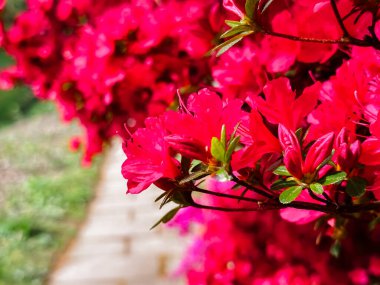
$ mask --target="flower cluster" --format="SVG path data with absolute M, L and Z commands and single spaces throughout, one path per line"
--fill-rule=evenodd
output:
M 165 191 L 159 198 L 163 205 L 170 201 L 177 202 L 178 206 L 160 220 L 166 222 L 189 207 L 207 214 L 200 218 L 204 230 L 195 246 L 203 252 L 201 257 L 192 257 L 191 250 L 184 266 L 191 284 L 339 284 L 369 284 L 379 279 L 379 252 L 370 250 L 377 246 L 380 203 L 380 146 L 379 139 L 380 111 L 379 72 L 380 65 L 379 38 L 379 4 L 360 1 L 292 1 L 283 6 L 267 1 L 246 1 L 244 13 L 240 3 L 226 0 L 223 5 L 238 16 L 239 20 L 226 21 L 230 28 L 221 38 L 230 38 L 216 48 L 220 56 L 212 67 L 214 85 L 185 98 L 179 97 L 179 111 L 169 111 L 155 118 L 146 119 L 146 127 L 135 132 L 130 140 L 125 141 L 125 152 L 128 157 L 122 168 L 130 193 L 139 193 L 153 184 Z M 287 236 L 302 238 L 306 242 L 297 246 L 286 240 Z M 341 264 L 343 256 L 355 256 L 355 261 Z M 307 257 L 303 246 L 314 250 Z M 311 229 L 313 220 L 317 226 L 317 232 Z M 244 215 L 226 214 L 231 212 L 244 212 Z M 321 247 L 313 248 L 315 238 Z M 279 210 L 279 215 L 267 210 Z M 359 251 L 357 244 L 365 244 Z M 216 211 L 210 215 L 209 209 Z
M 164 1 L 158 5 L 155 1 L 90 1 L 86 0 L 74 1 L 52 1 L 28 0 L 27 10 L 18 15 L 14 23 L 4 34 L 3 48 L 16 59 L 16 65 L 1 72 L 1 88 L 11 88 L 13 83 L 20 81 L 30 85 L 35 95 L 40 98 L 52 100 L 56 102 L 64 120 L 78 119 L 85 130 L 85 151 L 84 162 L 89 161 L 94 154 L 101 151 L 103 142 L 116 134 L 125 132 L 124 124 L 132 131 L 142 124 L 145 117 L 159 114 L 171 105 L 175 98 L 177 89 L 191 90 L 208 82 L 209 66 L 209 59 L 204 57 L 205 53 L 212 48 L 212 41 L 221 28 L 222 11 L 218 1 L 204 1 L 192 0 L 184 2 L 174 0 Z
M 146 119 L 146 128 L 138 130 L 127 143 L 125 150 L 128 158 L 123 165 L 122 171 L 128 182 L 128 192 L 138 193 L 154 184 L 169 192 L 203 191 L 198 186 L 198 181 L 208 176 L 234 181 L 239 186 L 254 192 L 264 199 L 258 201 L 254 199 L 252 211 L 267 207 L 272 208 L 290 208 L 316 210 L 330 214 L 343 213 L 354 213 L 366 207 L 370 210 L 378 206 L 370 201 L 377 201 L 379 197 L 379 183 L 378 176 L 380 164 L 377 145 L 379 140 L 376 134 L 379 115 L 380 94 L 372 91 L 375 79 L 366 72 L 367 81 L 363 78 L 362 82 L 352 82 L 354 86 L 341 83 L 349 76 L 343 72 L 350 63 L 365 64 L 358 57 L 344 63 L 337 71 L 337 75 L 322 84 L 317 83 L 307 88 L 297 97 L 287 78 L 280 78 L 270 81 L 264 86 L 262 95 L 252 99 L 253 105 L 250 106 L 239 99 L 231 99 L 224 101 L 215 92 L 205 89 L 191 95 L 187 100 L 187 104 L 182 103 L 178 112 L 169 111 L 158 117 Z M 332 105 L 345 104 L 333 112 Z M 190 199 L 185 205 L 194 203 Z M 339 98 L 343 92 L 344 100 Z
M 137 193 L 145 189 L 152 183 L 164 190 L 163 203 L 172 200 L 182 205 L 164 217 L 163 222 L 184 206 L 221 211 L 216 213 L 205 212 L 200 220 L 204 230 L 186 257 L 182 270 L 187 273 L 189 284 L 272 284 L 281 284 L 280 280 L 286 280 L 287 284 L 352 284 L 366 284 L 379 278 L 378 263 L 380 252 L 375 250 L 379 230 L 368 231 L 367 223 L 378 216 L 378 178 L 379 165 L 374 148 L 370 150 L 366 145 L 374 136 L 362 138 L 361 129 L 350 132 L 347 125 L 352 123 L 350 117 L 335 131 L 334 124 L 320 137 L 313 139 L 312 123 L 306 122 L 323 103 L 316 99 L 327 91 L 320 85 L 307 89 L 296 100 L 286 79 L 280 78 L 266 84 L 264 95 L 268 101 L 271 93 L 279 87 L 283 94 L 288 94 L 288 105 L 293 100 L 305 101 L 303 108 L 278 122 L 277 111 L 263 115 L 266 109 L 242 111 L 243 101 L 236 99 L 224 103 L 216 93 L 206 90 L 190 96 L 187 105 L 182 105 L 180 112 L 169 111 L 156 119 L 147 119 L 147 127 L 136 132 L 126 146 L 126 152 L 129 159 L 123 165 L 123 175 L 128 178 L 129 193 Z M 266 209 L 280 209 L 281 218 L 272 212 L 254 213 Z M 252 214 L 233 215 L 223 212 L 245 211 Z M 300 125 L 308 125 L 310 130 L 308 134 L 303 134 Z M 355 262 L 343 263 L 347 256 L 355 256 Z M 314 232 L 310 222 L 317 220 L 318 231 Z M 192 197 L 191 193 L 205 193 L 203 198 Z M 363 214 L 361 222 L 354 220 L 362 210 Z M 181 212 L 176 219 L 183 223 Z M 320 247 L 315 247 L 315 238 L 319 241 Z M 208 176 L 208 184 L 201 181 Z M 200 215 L 191 211 L 193 218 Z M 258 97 L 258 102 L 265 101 L 262 97 Z M 293 242 L 301 238 L 303 243 Z M 305 256 L 305 247 L 310 254 Z M 272 128 L 277 122 L 277 130 Z M 284 220 L 299 224 L 290 224 Z
M 195 246 L 203 251 L 203 258 L 190 252 L 183 267 L 191 284 L 368 284 L 379 281 L 380 253 L 374 249 L 379 239 L 380 179 L 380 5 L 378 0 L 307 0 L 277 1 L 267 0 L 223 0 L 224 11 L 218 0 L 169 0 L 163 1 L 141 0 L 77 1 L 28 0 L 28 10 L 19 15 L 11 28 L 0 35 L 3 46 L 16 59 L 17 65 L 1 72 L 0 87 L 9 88 L 14 81 L 22 81 L 30 85 L 38 97 L 56 101 L 66 121 L 77 117 L 86 130 L 86 161 L 102 149 L 102 144 L 117 132 L 124 140 L 124 150 L 127 158 L 122 167 L 122 172 L 127 181 L 129 193 L 137 194 L 154 184 L 165 192 L 157 199 L 163 206 L 171 201 L 179 205 L 161 219 L 166 223 L 177 214 L 179 219 L 184 211 L 189 211 L 205 228 Z M 317 231 L 313 231 L 311 222 L 315 222 Z M 356 256 L 347 262 L 345 256 Z M 294 243 L 298 237 L 303 243 Z M 316 239 L 320 246 L 313 247 Z
M 245 284 L 253 285 L 276 284 L 357 284 L 374 284 L 380 277 L 380 253 L 378 249 L 379 229 L 371 232 L 360 224 L 353 222 L 349 223 L 351 235 L 344 240 L 341 245 L 342 254 L 338 258 L 333 256 L 329 252 L 329 237 L 318 237 L 311 224 L 298 225 L 282 220 L 276 212 L 254 213 L 247 215 L 224 213 L 212 213 L 202 210 L 191 208 L 185 208 L 180 211 L 170 225 L 183 228 L 188 226 L 186 216 L 197 216 L 198 228 L 201 232 L 188 250 L 186 257 L 178 269 L 179 273 L 186 273 L 188 284 L 195 285 L 203 284 L 218 285 Z M 209 203 L 220 206 L 227 203 L 213 196 Z M 213 186 L 208 185 L 215 190 L 227 189 L 218 182 L 212 181 Z M 334 234 L 332 223 L 328 228 L 329 235 Z M 316 238 L 318 242 L 317 247 L 315 243 Z

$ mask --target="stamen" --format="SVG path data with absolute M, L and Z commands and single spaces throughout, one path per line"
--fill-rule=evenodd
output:
M 124 125 L 123 125 L 125 130 L 129 136 L 130 137 L 130 141 L 133 142 L 132 132 L 130 130 L 127 124 L 128 123 L 124 123 Z
M 185 113 L 190 114 L 192 113 L 187 109 L 187 108 L 181 96 L 181 94 L 179 89 L 177 89 L 177 94 L 179 102 L 179 110 Z

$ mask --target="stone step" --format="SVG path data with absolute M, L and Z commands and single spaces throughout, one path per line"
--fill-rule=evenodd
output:
M 189 241 L 179 237 L 176 231 L 171 229 L 160 227 L 150 231 L 150 227 L 165 214 L 172 205 L 166 206 L 161 212 L 153 201 L 162 192 L 153 187 L 138 195 L 126 194 L 126 182 L 121 175 L 120 170 L 125 157 L 117 143 L 108 152 L 94 200 L 89 210 L 87 219 L 83 224 L 76 238 L 64 256 L 60 265 L 50 276 L 48 285 L 164 285 L 178 285 L 185 284 L 183 280 L 174 279 L 170 277 L 178 265 L 182 255 Z

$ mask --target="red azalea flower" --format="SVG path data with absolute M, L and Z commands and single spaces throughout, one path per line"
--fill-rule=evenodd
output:
M 270 81 L 262 88 L 265 95 L 265 100 L 258 96 L 255 101 L 258 109 L 271 124 L 278 124 L 280 123 L 290 130 L 295 130 L 300 127 L 305 117 L 313 110 L 317 103 L 319 87 L 319 83 L 305 89 L 302 95 L 297 98 L 295 93 L 291 89 L 289 80 L 286 78 L 281 78 Z
M 308 151 L 305 160 L 303 160 L 301 148 L 298 140 L 294 132 L 291 131 L 281 124 L 279 124 L 278 132 L 280 143 L 284 152 L 284 163 L 289 172 L 296 178 L 301 179 L 306 176 L 310 175 L 314 176 L 317 168 L 331 153 L 333 148 L 334 138 L 334 133 L 329 133 L 321 137 L 315 141 Z
M 128 181 L 128 193 L 136 194 L 146 189 L 152 184 L 163 178 L 174 179 L 180 174 L 179 163 L 176 159 L 171 156 L 171 153 L 168 145 L 164 138 L 167 133 L 166 132 L 163 126 L 163 122 L 161 119 L 151 118 L 146 119 L 146 128 L 142 128 L 137 130 L 126 144 L 125 151 L 127 158 L 122 167 L 122 174 Z
M 239 126 L 238 133 L 241 137 L 240 142 L 244 145 L 243 149 L 238 151 L 233 154 L 231 165 L 234 170 L 238 170 L 247 167 L 254 167 L 258 160 L 262 158 L 265 154 L 272 153 L 281 153 L 281 147 L 278 140 L 268 129 L 263 122 L 261 115 L 257 111 L 253 110 L 250 114 L 247 122 Z
M 329 80 L 324 82 L 319 97 L 321 104 L 308 116 L 308 121 L 311 125 L 308 138 L 313 140 L 328 132 L 333 131 L 338 134 L 342 128 L 346 128 L 350 133 L 355 133 L 358 123 L 362 124 L 365 123 L 371 125 L 375 123 L 380 107 L 380 94 L 377 89 L 378 83 L 378 74 L 380 71 L 380 55 L 376 52 L 370 53 L 371 60 L 369 61 L 364 49 L 360 54 L 356 48 L 352 59 L 344 63 L 337 70 L 336 75 L 331 77 Z M 370 48 L 367 52 L 371 52 Z
M 245 40 L 242 47 L 234 47 L 229 50 L 218 59 L 217 63 L 212 66 L 212 74 L 217 83 L 217 87 L 223 94 L 224 98 L 239 98 L 247 100 L 249 104 L 259 94 L 267 80 L 266 77 L 265 71 L 261 62 L 262 53 L 257 46 Z
M 168 112 L 164 114 L 165 126 L 170 133 L 166 138 L 172 149 L 181 154 L 189 158 L 201 160 L 205 162 L 209 161 L 212 157 L 210 151 L 212 137 L 219 138 L 222 127 L 225 124 L 227 136 L 230 136 L 238 123 L 246 119 L 247 113 L 241 111 L 242 101 L 238 100 L 234 100 L 224 103 L 216 93 L 207 89 L 203 89 L 196 94 L 192 94 L 187 101 L 186 113 Z
M 354 135 L 350 134 L 346 128 L 343 128 L 337 136 L 335 140 L 334 145 L 335 152 L 332 159 L 336 164 L 339 168 L 349 174 L 357 165 L 359 157 L 361 150 L 361 146 L 360 142 L 356 139 Z
M 361 153 L 359 158 L 359 162 L 366 165 L 380 165 L 380 139 L 373 137 L 371 137 L 363 142 L 361 145 Z

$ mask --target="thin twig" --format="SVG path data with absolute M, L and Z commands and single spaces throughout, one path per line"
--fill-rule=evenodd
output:
M 267 35 L 269 35 L 283 38 L 295 41 L 306 42 L 316 43 L 327 44 L 349 44 L 350 40 L 346 38 L 338 39 L 326 39 L 310 38 L 302 37 L 286 34 L 281 33 L 267 30 L 263 30 L 262 32 Z
M 211 191 L 204 189 L 199 188 L 194 186 L 195 187 L 188 189 L 191 191 L 197 192 L 205 194 L 217 196 L 218 197 L 229 198 L 237 200 L 243 200 L 245 201 L 257 203 L 258 202 L 263 202 L 260 200 L 247 197 L 234 195 L 222 193 Z
M 269 208 L 269 204 L 263 205 L 258 204 L 258 207 L 256 208 L 229 208 L 217 206 L 213 206 L 200 204 L 196 202 L 193 202 L 192 206 L 197 208 L 214 210 L 226 212 L 255 212 L 265 210 L 277 210 L 281 208 L 284 208 L 280 205 L 270 205 L 271 207 L 270 206 Z
M 338 206 L 338 204 L 334 202 L 326 192 L 324 192 L 322 193 L 323 197 L 327 200 L 327 202 L 336 206 Z
M 245 181 L 241 180 L 238 178 L 231 172 L 230 174 L 232 177 L 232 181 L 233 181 L 238 184 L 252 190 L 258 194 L 259 194 L 270 199 L 277 199 L 274 196 L 261 189 L 259 189 L 257 188 Z
M 348 31 L 345 26 L 342 18 L 339 11 L 336 3 L 335 0 L 330 0 L 330 4 L 333 10 L 335 16 L 341 29 L 343 33 L 343 36 L 348 38 L 352 38 L 352 37 Z
M 264 34 L 282 38 L 287 39 L 294 41 L 315 43 L 328 44 L 343 44 L 347 45 L 348 44 L 357 46 L 368 47 L 373 47 L 376 49 L 380 49 L 380 44 L 377 39 L 376 34 L 375 35 L 371 32 L 373 40 L 369 41 L 368 39 L 363 40 L 353 37 L 349 32 L 345 26 L 343 18 L 341 16 L 336 3 L 336 0 L 330 0 L 330 3 L 333 10 L 334 14 L 343 33 L 343 37 L 339 39 L 323 39 L 317 38 L 301 37 L 282 33 L 269 30 L 262 27 L 258 30 L 257 30 L 257 26 L 249 22 L 247 23 L 252 26 L 252 29 L 261 32 Z M 378 20 L 374 20 L 375 22 Z
M 308 189 L 308 192 L 311 197 L 315 200 L 320 202 L 328 204 L 328 201 L 322 198 L 321 198 L 314 194 L 314 192 L 312 190 Z
M 304 210 L 310 210 L 322 212 L 327 214 L 338 215 L 344 215 L 374 210 L 378 212 L 380 211 L 380 202 L 375 202 L 366 204 L 358 205 L 352 205 L 335 207 L 334 205 L 325 205 L 299 201 L 294 201 L 288 204 L 282 204 L 278 202 L 275 204 L 268 203 L 264 203 L 257 202 L 257 207 L 253 208 L 229 208 L 216 206 L 204 205 L 198 203 L 193 201 L 191 205 L 197 208 L 208 209 L 229 212 L 252 212 L 270 210 L 277 210 L 287 208 L 292 208 Z
M 357 12 L 361 10 L 357 7 L 356 7 L 354 8 L 342 18 L 342 21 L 345 21 L 346 20 L 351 16 Z
M 375 31 L 375 27 L 377 22 L 376 14 L 378 13 L 374 12 L 372 14 L 372 21 L 371 26 L 368 27 L 368 29 L 371 35 L 373 40 L 377 43 L 379 43 L 380 42 Z

